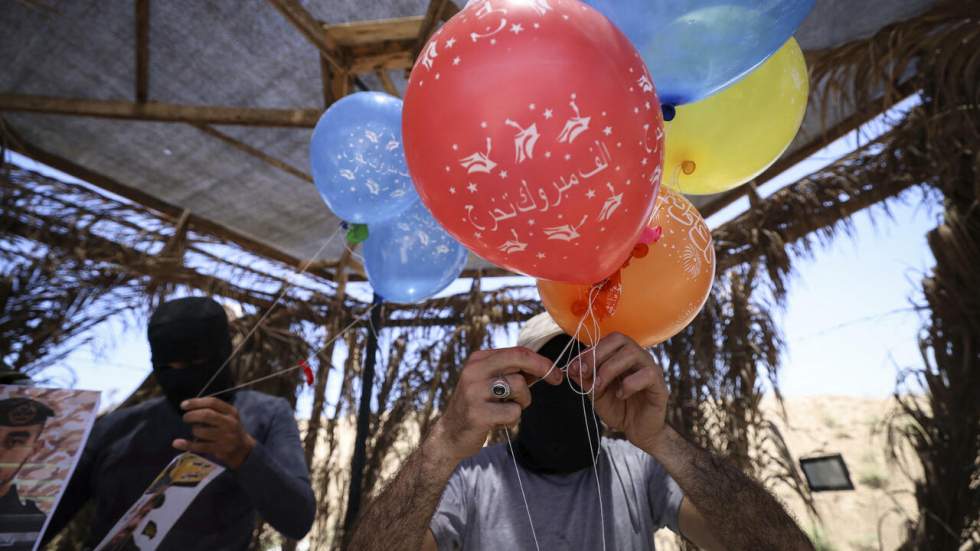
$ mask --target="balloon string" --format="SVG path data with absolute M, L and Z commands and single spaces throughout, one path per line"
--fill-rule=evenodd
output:
M 246 343 L 254 334 L 275 308 L 282 300 L 290 287 L 291 282 L 288 278 L 277 297 L 252 328 L 233 350 L 198 393 L 197 397 L 200 398 L 223 370 L 226 368 L 231 361 L 240 351 Z M 321 245 L 314 255 L 307 260 L 296 274 L 298 276 L 304 274 L 312 264 L 341 231 L 343 226 L 339 226 Z
M 524 504 L 536 551 L 540 551 L 540 548 L 533 523 L 525 491 L 523 485 L 520 473 L 509 432 L 509 428 L 504 427 L 504 431 L 506 435 L 508 445 L 512 459 L 520 490 Z
M 670 188 L 680 193 L 683 193 L 681 189 L 679 180 L 683 169 L 682 168 L 683 164 L 674 168 L 671 178 L 671 183 Z
M 588 425 L 589 420 L 584 398 L 591 394 L 593 401 L 597 383 L 596 346 L 600 332 L 598 319 L 594 314 L 593 303 L 601 286 L 597 284 L 590 289 L 588 310 L 579 321 L 573 336 L 560 353 L 545 376 L 531 383 L 530 387 L 544 379 L 556 368 L 558 362 L 573 345 L 577 347 L 576 359 L 582 355 L 580 337 L 583 329 L 593 344 L 588 350 L 592 355 L 592 384 L 589 390 L 580 390 L 575 387 L 569 377 L 568 383 L 572 391 L 580 395 L 582 403 L 583 416 L 596 485 L 599 508 L 601 541 L 603 551 L 606 551 L 605 524 L 601 485 L 598 471 L 597 454 L 596 447 L 601 454 L 601 435 L 599 435 L 599 423 L 597 417 L 593 413 L 593 421 L 598 439 L 594 447 Z M 540 550 L 530 511 L 510 437 L 509 430 L 505 427 L 505 431 L 530 526 L 536 549 Z M 591 319 L 592 330 L 584 326 L 586 318 Z M 571 360 L 561 370 L 565 372 L 571 368 Z M 577 363 L 581 370 L 581 362 Z
M 573 339 L 570 340 L 560 352 L 547 372 L 541 377 L 529 384 L 529 388 L 545 379 L 557 368 L 563 372 L 567 372 L 570 362 L 559 368 L 557 364 L 566 353 L 578 339 L 578 335 L 580 334 L 585 321 L 592 308 L 592 304 L 596 299 L 601 286 L 597 284 L 590 288 L 588 301 L 589 303 L 589 310 L 582 317 L 579 321 L 573 334 Z M 598 328 L 596 325 L 596 334 L 598 334 Z
M 360 262 L 363 267 L 366 262 L 364 257 L 360 254 L 356 252 L 352 248 L 349 243 L 345 243 L 346 251 Z
M 295 365 L 255 379 L 246 382 L 230 388 L 221 390 L 208 395 L 207 397 L 212 397 L 253 385 L 260 382 L 281 376 L 302 368 L 319 355 L 320 352 L 335 342 L 338 338 L 342 336 L 355 325 L 368 317 L 379 304 L 374 304 L 345 327 L 339 331 L 309 356 Z
M 589 445 L 590 453 L 596 485 L 599 508 L 601 541 L 603 551 L 606 550 L 604 507 L 602 499 L 602 493 L 598 470 L 596 446 L 601 451 L 601 435 L 599 435 L 599 427 L 598 420 L 593 413 L 593 420 L 599 440 L 594 448 L 588 426 L 589 421 L 585 401 L 587 395 L 591 395 L 594 402 L 596 386 L 598 381 L 597 372 L 597 361 L 596 344 L 599 340 L 600 332 L 599 322 L 595 314 L 593 292 L 601 286 L 595 284 L 590 292 L 588 309 L 577 329 L 573 342 L 581 342 L 579 338 L 580 332 L 584 330 L 589 341 L 593 343 L 589 350 L 592 355 L 592 386 L 587 390 L 580 390 L 575 388 L 570 379 L 568 383 L 572 391 L 580 395 L 581 399 L 586 435 Z M 591 322 L 591 331 L 583 323 L 587 317 Z M 581 350 L 577 356 L 581 355 Z

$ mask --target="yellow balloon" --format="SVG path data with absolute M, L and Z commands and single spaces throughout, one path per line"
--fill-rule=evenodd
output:
M 665 125 L 664 185 L 686 194 L 710 194 L 726 191 L 753 179 L 774 163 L 790 144 L 799 130 L 806 109 L 809 85 L 803 52 L 794 38 L 790 38 L 776 53 L 743 79 L 716 94 L 697 102 L 676 107 L 676 117 Z

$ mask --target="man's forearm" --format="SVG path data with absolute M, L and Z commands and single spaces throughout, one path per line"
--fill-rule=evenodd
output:
M 813 550 L 811 543 L 778 501 L 760 485 L 727 461 L 685 440 L 671 428 L 667 427 L 657 442 L 645 450 L 657 459 L 682 489 L 712 530 L 713 535 L 730 550 Z
M 350 548 L 365 551 L 400 549 L 414 550 L 421 549 L 429 524 L 445 488 L 458 462 L 446 449 L 440 425 L 436 423 L 433 431 L 412 454 L 394 480 L 368 507 L 359 520 L 351 537 Z

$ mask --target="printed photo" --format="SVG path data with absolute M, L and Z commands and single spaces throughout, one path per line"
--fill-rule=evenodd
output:
M 36 549 L 49 517 L 53 513 L 77 463 L 98 411 L 99 392 L 67 389 L 49 389 L 10 385 L 0 385 L 0 549 L 7 551 L 26 551 Z
M 157 548 L 169 531 L 205 486 L 224 471 L 224 467 L 192 453 L 184 453 L 175 458 L 153 482 L 140 498 L 114 526 L 99 545 L 95 551 L 151 551 Z

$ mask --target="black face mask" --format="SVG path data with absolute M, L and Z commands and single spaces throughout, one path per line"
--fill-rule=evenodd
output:
M 568 474 L 591 466 L 599 451 L 599 425 L 589 397 L 584 397 L 585 414 L 583 416 L 583 397 L 576 393 L 565 379 L 561 385 L 555 386 L 542 382 L 531 386 L 532 404 L 522 412 L 520 428 L 515 447 L 515 458 L 525 469 L 544 474 Z M 539 353 L 553 362 L 572 338 L 566 335 L 558 335 L 542 347 Z M 556 368 L 564 366 L 577 352 L 579 347 L 573 344 L 559 360 Z
M 222 366 L 231 355 L 231 338 L 224 309 L 210 298 L 191 297 L 167 302 L 160 306 L 150 319 L 148 334 L 151 350 L 154 375 L 168 401 L 179 410 L 182 401 L 196 397 L 201 394 L 208 395 L 232 388 L 234 384 L 229 365 Z M 217 396 L 230 402 L 233 392 L 225 392 Z M 180 368 L 170 367 L 175 363 L 185 364 Z

